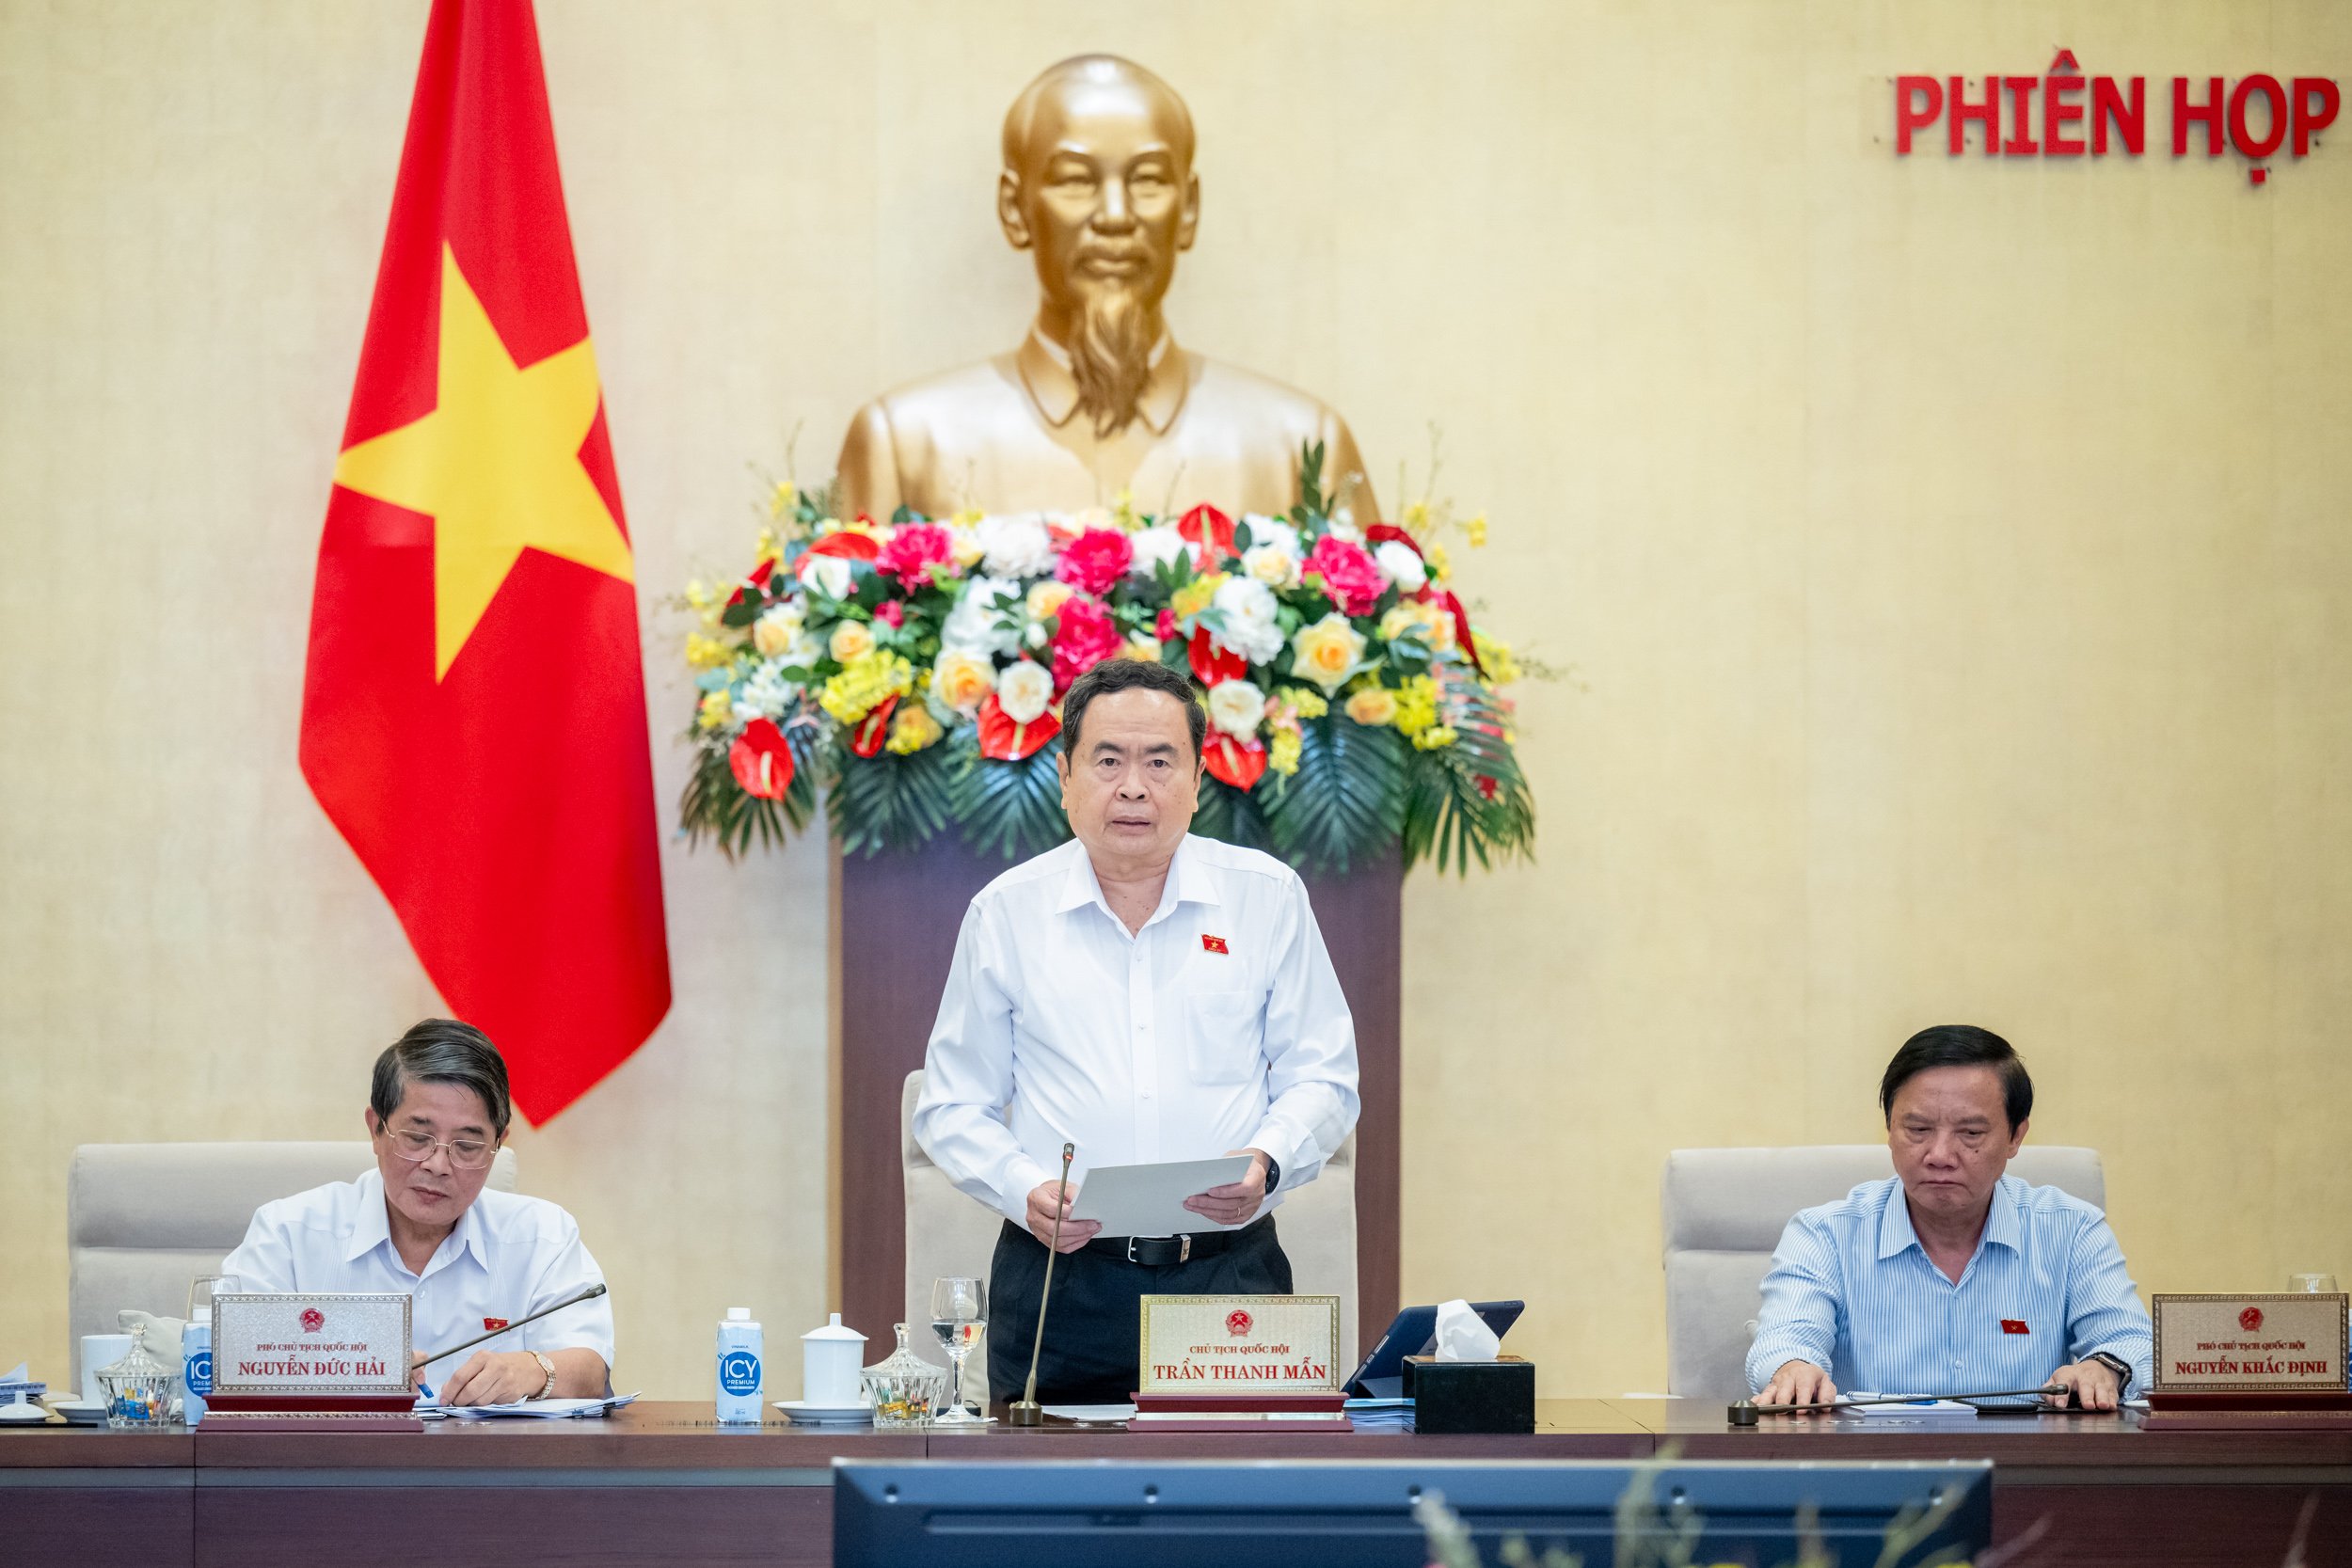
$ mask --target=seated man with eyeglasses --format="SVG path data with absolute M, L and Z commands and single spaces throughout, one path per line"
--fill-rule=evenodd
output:
M 527 1316 L 604 1280 L 571 1215 L 548 1200 L 485 1189 L 489 1170 L 511 1121 L 512 1109 L 503 1060 L 485 1034 L 465 1022 L 429 1019 L 413 1027 L 377 1058 L 365 1119 L 375 1149 L 376 1170 L 263 1205 L 222 1269 L 254 1292 L 405 1292 L 412 1297 L 412 1342 L 423 1356 Z M 455 1364 L 433 1368 L 443 1405 L 480 1405 L 549 1397 L 595 1397 L 606 1392 L 614 1334 L 609 1296 L 598 1296 L 499 1336 Z

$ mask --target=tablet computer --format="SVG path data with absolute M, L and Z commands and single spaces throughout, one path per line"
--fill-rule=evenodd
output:
M 1426 1354 L 1434 1350 L 1437 1305 L 1404 1307 L 1343 1387 L 1348 1394 L 1368 1398 L 1402 1398 L 1402 1366 L 1406 1355 Z M 1525 1308 L 1523 1300 L 1470 1303 L 1472 1309 L 1501 1339 Z

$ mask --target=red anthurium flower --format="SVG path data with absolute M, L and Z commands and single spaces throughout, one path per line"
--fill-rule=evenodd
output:
M 775 556 L 763 556 L 741 584 L 737 587 L 726 601 L 729 607 L 741 603 L 745 598 L 747 591 L 764 593 L 768 582 L 779 562 Z
M 1050 709 L 1025 724 L 1016 721 L 1004 712 L 996 695 L 992 692 L 982 701 L 977 713 L 979 750 L 984 757 L 1003 761 L 1018 761 L 1036 752 L 1057 734 L 1061 724 Z
M 1386 542 L 1399 542 L 1411 548 L 1417 556 L 1426 556 L 1410 532 L 1397 526 L 1376 522 L 1364 531 L 1367 545 L 1374 546 Z
M 1476 776 L 1475 783 L 1483 797 L 1487 800 L 1493 801 L 1499 794 L 1499 781 L 1493 777 L 1482 774 Z
M 1213 687 L 1226 680 L 1246 678 L 1248 665 L 1241 655 L 1214 646 L 1208 628 L 1195 629 L 1189 642 L 1189 660 L 1194 674 L 1205 686 Z
M 1263 743 L 1254 738 L 1244 743 L 1229 734 L 1215 732 L 1204 741 L 1203 755 L 1206 769 L 1211 775 L 1231 786 L 1247 792 L 1263 777 L 1267 768 L 1267 752 Z
M 873 562 L 878 559 L 882 548 L 870 535 L 844 531 L 826 535 L 809 546 L 804 553 L 820 556 L 832 556 Z
M 729 749 L 729 764 L 735 779 L 746 793 L 760 799 L 782 799 L 793 776 L 795 765 L 787 741 L 776 724 L 764 717 L 751 721 Z
M 1234 554 L 1235 525 L 1232 519 L 1214 507 L 1203 503 L 1184 514 L 1177 526 L 1180 535 L 1203 550 L 1212 564 Z
M 894 694 L 877 705 L 851 729 L 850 743 L 852 753 L 862 758 L 870 758 L 879 753 L 887 738 L 890 718 L 901 698 Z

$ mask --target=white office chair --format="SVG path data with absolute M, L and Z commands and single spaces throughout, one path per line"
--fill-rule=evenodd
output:
M 84 1145 L 74 1150 L 68 1181 L 69 1331 L 73 1384 L 81 1382 L 80 1343 L 84 1335 L 117 1332 L 119 1311 L 131 1307 L 171 1319 L 184 1314 L 191 1278 L 214 1272 L 243 1239 L 255 1211 L 263 1203 L 333 1181 L 354 1180 L 375 1164 L 372 1146 L 364 1141 Z M 517 1165 L 511 1147 L 497 1154 L 486 1184 L 501 1191 L 516 1191 Z
M 1665 1161 L 1662 1187 L 1669 1393 L 1732 1398 L 1747 1393 L 1744 1367 L 1764 1277 L 1787 1223 L 1799 1210 L 1843 1197 L 1854 1185 L 1895 1174 L 1884 1145 L 1674 1150 Z M 2008 1172 L 2037 1185 L 2051 1185 L 2104 1209 L 2104 1178 L 2098 1153 L 2090 1148 L 2028 1145 L 2009 1164 Z
M 921 1094 L 923 1075 L 919 1070 L 906 1076 L 902 1098 L 901 1134 L 905 1219 L 905 1310 L 911 1326 L 929 1323 L 930 1282 L 941 1275 L 966 1275 L 986 1278 L 1003 1217 L 958 1191 L 920 1147 L 912 1132 L 912 1115 Z M 1352 1135 L 1312 1181 L 1288 1195 L 1275 1212 L 1282 1246 L 1293 1266 L 1295 1291 L 1301 1294 L 1336 1294 L 1342 1299 L 1339 1378 L 1355 1370 L 1359 1336 L 1354 1315 L 1357 1286 L 1355 1141 Z M 977 1351 L 967 1361 L 966 1398 L 985 1400 L 985 1357 Z M 914 1341 L 929 1359 L 944 1362 L 945 1355 L 927 1332 Z

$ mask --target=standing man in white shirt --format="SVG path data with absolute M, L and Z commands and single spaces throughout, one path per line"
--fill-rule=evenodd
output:
M 993 1259 L 989 1381 L 994 1398 L 1018 1398 L 1025 1382 L 1057 1211 L 1062 1253 L 1038 1379 L 1041 1400 L 1123 1402 L 1137 1384 L 1137 1301 L 1143 1294 L 1289 1293 L 1293 1278 L 1267 1210 L 1315 1175 L 1352 1130 L 1360 1107 L 1353 1023 L 1299 877 L 1268 855 L 1188 834 L 1200 789 L 1205 715 L 1185 674 L 1159 664 L 1119 658 L 1101 663 L 1073 682 L 1063 703 L 1062 801 L 1076 839 L 1005 873 L 975 897 L 965 915 L 929 1051 L 913 1128 L 924 1149 L 959 1188 L 1007 1217 Z M 1107 1237 L 1068 1214 L 1089 1168 L 1240 1154 L 1253 1157 L 1245 1180 L 1188 1198 L 1191 1212 L 1243 1229 L 1159 1237 Z M 1063 1142 L 1077 1148 L 1067 1194 L 1057 1181 Z
M 504 1325 L 604 1281 L 570 1214 L 548 1200 L 484 1189 L 513 1110 L 502 1058 L 484 1033 L 461 1022 L 427 1019 L 379 1055 L 365 1117 L 378 1167 L 352 1182 L 332 1183 L 262 1206 L 224 1268 L 245 1291 L 403 1292 L 412 1295 L 412 1337 L 420 1357 Z M 444 1405 L 489 1404 L 548 1397 L 592 1397 L 605 1393 L 614 1346 L 610 1297 L 598 1296 L 498 1337 L 455 1366 L 434 1369 Z

